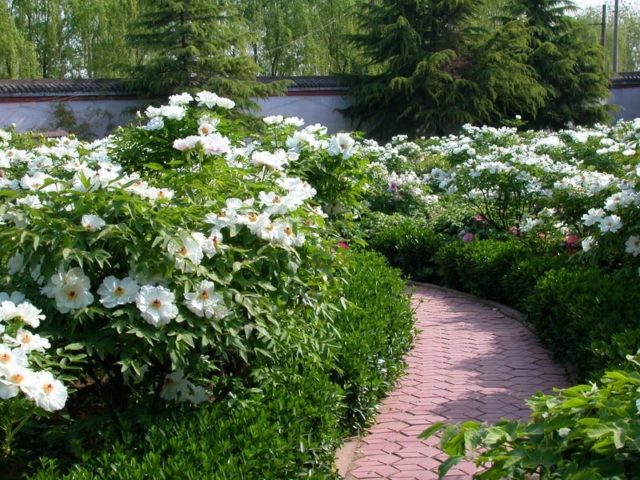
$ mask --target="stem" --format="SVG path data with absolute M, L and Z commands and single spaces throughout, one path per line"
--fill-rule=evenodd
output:
M 87 360 L 88 372 L 90 376 L 95 382 L 100 398 L 105 402 L 109 415 L 113 421 L 117 428 L 118 433 L 122 441 L 124 441 L 124 435 L 122 425 L 111 400 L 107 395 L 104 389 L 100 378 L 97 376 L 92 357 L 90 356 L 88 351 L 84 350 L 87 355 Z
M 19 420 L 15 426 L 11 426 L 13 422 L 9 422 L 5 427 L 5 438 L 2 449 L 2 458 L 7 459 L 11 455 L 12 451 L 11 445 L 16 434 L 24 427 L 27 422 L 32 416 L 36 409 L 35 405 L 33 405 L 24 417 L 20 420 Z

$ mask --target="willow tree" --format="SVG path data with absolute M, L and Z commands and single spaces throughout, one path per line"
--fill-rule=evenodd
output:
M 145 54 L 144 62 L 132 70 L 132 81 L 135 88 L 151 96 L 159 96 L 182 91 L 192 91 L 205 88 L 234 99 L 242 105 L 252 105 L 251 99 L 281 92 L 286 85 L 279 83 L 264 84 L 257 81 L 256 77 L 259 72 L 259 67 L 248 54 L 248 49 L 251 32 L 237 11 L 233 2 L 228 0 L 146 0 L 146 9 L 135 24 L 136 32 L 129 36 L 130 44 Z
M 252 26 L 254 33 L 251 49 L 254 59 L 267 75 L 293 75 L 343 73 L 352 67 L 354 50 L 350 46 L 345 34 L 355 32 L 354 12 L 360 0 L 237 0 L 242 14 Z
M 484 31 L 478 28 L 474 19 L 478 5 L 475 0 L 374 0 L 366 3 L 359 16 L 360 33 L 351 37 L 353 42 L 369 60 L 369 73 L 352 77 L 354 103 L 344 113 L 360 120 L 363 126 L 375 135 L 383 137 L 398 133 L 428 134 L 449 132 L 468 122 L 498 124 L 514 113 L 528 113 L 533 115 L 544 100 L 544 92 L 537 83 L 535 73 L 525 62 L 529 53 L 527 30 L 518 22 L 502 25 L 498 31 Z
M 6 3 L 0 1 L 0 78 L 30 78 L 37 77 L 39 73 L 37 65 L 36 55 L 33 46 L 17 28 L 13 19 L 10 14 Z
M 591 124 L 608 120 L 608 107 L 603 103 L 609 94 L 609 76 L 604 66 L 604 51 L 595 40 L 589 41 L 584 25 L 568 14 L 573 7 L 571 2 L 564 0 L 511 0 L 507 6 L 508 11 L 512 16 L 522 18 L 531 35 L 531 54 L 527 62 L 536 72 L 546 92 L 547 101 L 534 117 L 528 119 L 533 126 L 560 128 L 569 124 Z
M 65 24 L 65 0 L 12 0 L 11 5 L 11 10 L 15 21 L 18 28 L 33 45 L 36 53 L 40 71 L 40 76 L 44 78 L 58 78 L 66 76 L 69 64 L 68 59 L 73 57 L 73 43 L 70 38 L 68 29 Z

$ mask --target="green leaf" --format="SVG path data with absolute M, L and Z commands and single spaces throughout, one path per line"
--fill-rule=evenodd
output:
M 450 469 L 459 463 L 464 460 L 464 456 L 454 456 L 448 458 L 439 466 L 438 471 L 439 479 L 443 479 Z

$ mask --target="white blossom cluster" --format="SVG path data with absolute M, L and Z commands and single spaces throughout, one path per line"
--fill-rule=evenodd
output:
M 49 340 L 35 333 L 30 329 L 36 329 L 45 318 L 41 311 L 25 299 L 24 295 L 17 292 L 10 294 L 0 291 L 0 332 L 2 336 L 0 342 L 0 398 L 5 400 L 13 398 L 21 394 L 45 411 L 52 412 L 62 409 L 66 402 L 68 394 L 66 388 L 61 381 L 55 378 L 51 372 L 44 370 L 36 371 L 30 368 L 29 356 L 34 352 L 44 352 L 51 346 Z

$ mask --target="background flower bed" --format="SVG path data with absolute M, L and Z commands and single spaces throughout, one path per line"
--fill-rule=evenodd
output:
M 374 181 L 369 202 L 371 210 L 360 223 L 361 234 L 369 244 L 415 280 L 435 282 L 515 306 L 527 314 L 527 318 L 547 347 L 561 360 L 566 361 L 578 379 L 597 378 L 605 369 L 624 365 L 626 355 L 640 349 L 638 333 L 640 310 L 634 296 L 640 285 L 638 274 L 638 176 L 640 120 L 613 125 L 556 132 L 518 131 L 514 128 L 466 127 L 460 135 L 411 141 L 398 136 L 385 146 L 369 145 L 376 157 Z

